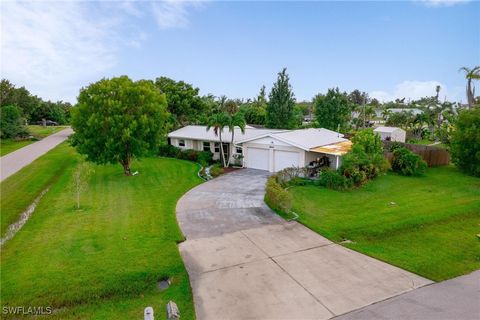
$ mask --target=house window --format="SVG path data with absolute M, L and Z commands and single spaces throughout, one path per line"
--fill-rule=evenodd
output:
M 238 154 L 242 154 L 243 149 L 240 147 L 236 147 L 236 153 Z
M 185 140 L 181 139 L 178 141 L 179 148 L 180 147 L 185 147 Z
M 203 151 L 210 151 L 210 142 L 203 142 Z
M 220 144 L 219 143 L 215 143 L 214 148 L 214 152 L 216 153 L 220 152 Z

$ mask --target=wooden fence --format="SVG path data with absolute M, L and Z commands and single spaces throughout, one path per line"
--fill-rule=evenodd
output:
M 394 143 L 399 144 L 419 155 L 425 160 L 429 167 L 438 166 L 448 165 L 450 162 L 450 153 L 446 149 L 434 146 L 420 145 L 404 143 L 388 141 L 384 141 L 384 150 L 389 150 L 391 145 Z M 386 152 L 386 158 L 391 162 L 393 155 L 391 152 Z

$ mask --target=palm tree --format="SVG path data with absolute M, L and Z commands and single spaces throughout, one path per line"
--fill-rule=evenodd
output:
M 436 101 L 438 104 L 439 97 L 439 93 L 441 89 L 441 87 L 442 86 L 438 85 L 436 87 L 436 95 L 435 99 L 436 97 Z
M 228 116 L 224 113 L 216 113 L 209 118 L 208 121 L 206 129 L 208 131 L 212 128 L 213 128 L 215 136 L 219 136 L 220 152 L 220 158 L 224 167 L 226 167 L 227 166 L 225 158 L 224 153 L 222 138 L 222 133 L 223 129 L 227 126 L 228 120 Z
M 382 113 L 382 118 L 385 120 L 387 120 L 391 113 L 391 112 L 388 108 L 384 107 L 382 110 L 381 115 Z
M 466 90 L 467 100 L 469 108 L 470 108 L 474 105 L 475 101 L 475 89 L 472 83 L 472 80 L 476 80 L 480 79 L 480 66 L 477 66 L 471 69 L 466 67 L 464 67 L 460 68 L 459 71 L 461 71 L 465 72 L 465 76 L 467 80 L 467 85 Z
M 229 114 L 227 117 L 227 126 L 229 130 L 231 133 L 231 140 L 230 149 L 233 145 L 234 137 L 236 127 L 239 127 L 242 133 L 245 133 L 245 129 L 246 123 L 244 116 L 240 113 L 237 113 L 233 114 Z M 230 164 L 230 156 L 227 162 L 227 166 L 231 165 Z

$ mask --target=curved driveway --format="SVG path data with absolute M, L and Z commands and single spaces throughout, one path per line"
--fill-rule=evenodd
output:
M 28 145 L 6 155 L 0 158 L 0 166 L 1 170 L 0 181 L 4 180 L 32 162 L 67 139 L 73 132 L 73 131 L 70 127 L 49 136 L 37 142 Z
M 242 169 L 207 182 L 191 190 L 177 202 L 177 218 L 187 240 L 179 245 L 180 251 L 188 271 L 193 292 L 197 319 L 328 319 L 430 283 L 429 280 L 335 244 L 296 222 L 287 222 L 276 215 L 263 203 L 264 189 L 267 173 L 250 169 Z

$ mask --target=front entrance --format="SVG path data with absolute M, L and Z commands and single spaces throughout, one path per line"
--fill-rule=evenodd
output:
M 225 161 L 228 162 L 228 160 L 230 157 L 230 144 L 228 143 L 222 143 L 222 149 Z

